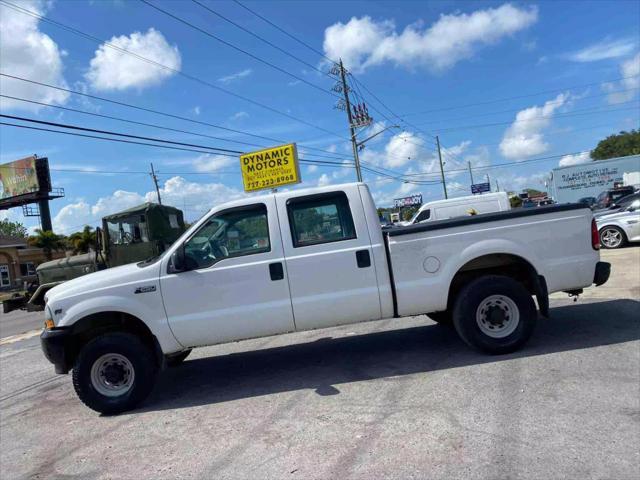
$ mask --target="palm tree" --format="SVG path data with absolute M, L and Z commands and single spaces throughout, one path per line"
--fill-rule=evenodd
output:
M 71 234 L 67 239 L 69 245 L 73 250 L 73 254 L 83 253 L 87 253 L 91 248 L 95 246 L 96 240 L 96 233 L 91 226 L 86 225 L 82 231 Z
M 65 250 L 66 244 L 64 236 L 55 234 L 51 231 L 44 231 L 40 229 L 35 229 L 35 235 L 29 237 L 28 240 L 29 245 L 40 248 L 44 251 L 45 256 L 48 260 L 52 260 L 52 252 L 54 251 Z

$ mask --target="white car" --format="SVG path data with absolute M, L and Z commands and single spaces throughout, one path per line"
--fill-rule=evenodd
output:
M 168 365 L 179 364 L 196 347 L 285 333 L 388 318 L 428 314 L 440 322 L 452 321 L 461 339 L 474 348 L 492 354 L 509 353 L 523 346 L 533 332 L 537 319 L 535 296 L 541 315 L 548 316 L 548 293 L 563 291 L 578 294 L 586 287 L 608 281 L 610 264 L 599 261 L 599 238 L 589 207 L 572 204 L 463 217 L 383 230 L 379 226 L 375 204 L 366 184 L 357 183 L 274 193 L 245 198 L 217 206 L 196 223 L 161 256 L 155 259 L 97 272 L 64 283 L 47 292 L 44 330 L 41 336 L 42 349 L 59 374 L 73 370 L 73 385 L 80 399 L 92 409 L 111 414 L 134 408 L 152 389 L 158 372 Z
M 625 210 L 595 217 L 597 224 L 601 243 L 604 248 L 610 249 L 614 249 L 622 247 L 628 242 L 640 242 L 640 198 L 632 202 Z

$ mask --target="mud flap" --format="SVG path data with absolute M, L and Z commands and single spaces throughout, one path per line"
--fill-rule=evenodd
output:
M 545 278 L 539 275 L 534 275 L 533 282 L 534 289 L 539 310 L 541 315 L 545 317 L 545 318 L 549 318 L 549 299 L 548 290 Z

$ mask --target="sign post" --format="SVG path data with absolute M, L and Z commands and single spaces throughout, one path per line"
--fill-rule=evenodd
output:
M 242 175 L 243 185 L 245 192 L 251 192 L 266 189 L 275 189 L 281 186 L 300 183 L 301 181 L 296 144 L 292 143 L 244 154 L 240 156 L 240 164 Z

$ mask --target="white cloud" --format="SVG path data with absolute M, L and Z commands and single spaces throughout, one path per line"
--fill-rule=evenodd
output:
M 571 61 L 584 63 L 627 56 L 633 52 L 638 44 L 637 40 L 633 38 L 614 40 L 606 39 L 573 53 L 568 56 Z
M 590 152 L 586 151 L 587 152 L 582 152 L 577 154 L 571 155 L 566 155 L 561 158 L 559 162 L 559 167 L 563 167 L 576 165 L 589 162 L 591 161 Z
M 309 173 L 313 173 L 317 171 L 318 170 L 318 166 L 312 164 L 307 166 L 307 172 Z
M 328 185 L 332 183 L 332 179 L 331 178 L 328 174 L 324 173 L 319 177 L 317 184 L 320 187 Z
M 36 79 L 41 82 L 67 88 L 68 86 L 63 76 L 63 53 L 55 42 L 50 37 L 39 30 L 39 20 L 34 17 L 21 13 L 0 5 L 0 69 L 4 72 L 25 78 Z M 0 83 L 2 93 L 6 95 L 30 99 L 45 103 L 64 104 L 69 97 L 69 93 L 14 80 L 2 76 Z M 42 107 L 10 99 L 2 98 L 0 102 L 0 109 L 18 109 L 36 111 Z M 42 15 L 46 12 L 46 2 L 37 0 L 29 0 L 19 4 L 24 8 Z
M 475 11 L 469 14 L 461 13 L 443 15 L 429 27 L 423 29 L 420 22 L 407 26 L 399 35 L 396 31 L 394 22 L 390 20 L 377 21 L 368 16 L 359 18 L 353 17 L 345 24 L 338 22 L 326 28 L 323 47 L 327 57 L 334 59 L 341 58 L 347 67 L 357 72 L 386 62 L 410 68 L 419 65 L 435 71 L 440 71 L 451 67 L 461 60 L 471 57 L 478 48 L 496 43 L 506 36 L 511 35 L 530 26 L 538 20 L 537 8 L 533 7 L 526 9 L 506 3 L 499 7 Z
M 132 55 L 116 50 L 104 44 L 100 45 L 90 63 L 89 71 L 84 75 L 93 88 L 99 90 L 125 90 L 131 88 L 142 88 L 157 85 L 181 69 L 181 55 L 176 45 L 171 46 L 162 34 L 151 27 L 146 33 L 134 32 L 128 36 L 112 37 L 109 43 L 115 46 L 166 66 L 172 70 L 166 69 L 139 59 Z
M 411 132 L 405 131 L 391 137 L 384 150 L 384 158 L 383 162 L 386 167 L 391 168 L 401 167 L 418 158 L 421 150 L 424 150 L 424 140 L 420 137 Z
M 620 67 L 620 71 L 622 79 L 620 82 L 609 82 L 602 85 L 602 89 L 606 92 L 610 92 L 607 98 L 609 104 L 616 104 L 632 100 L 637 95 L 640 88 L 640 52 L 632 58 L 622 63 Z
M 218 79 L 218 81 L 226 84 L 231 82 L 248 76 L 252 74 L 252 69 L 246 69 L 239 72 L 234 73 L 227 76 L 222 77 Z
M 193 106 L 192 112 L 196 115 L 200 115 L 201 111 L 201 107 L 199 106 L 195 106 L 194 108 Z
M 118 190 L 111 195 L 99 198 L 93 206 L 82 200 L 64 206 L 53 219 L 54 231 L 61 233 L 68 234 L 80 229 L 86 224 L 94 226 L 99 225 L 102 217 L 147 202 L 157 202 L 156 191 L 150 191 L 142 195 L 138 193 Z M 187 181 L 183 177 L 178 176 L 168 179 L 160 190 L 163 204 L 174 206 L 181 209 L 186 208 L 186 217 L 192 220 L 204 213 L 217 204 L 238 198 L 244 195 L 242 191 L 232 188 L 220 183 L 198 183 Z
M 196 171 L 206 173 L 218 171 L 226 167 L 237 166 L 239 161 L 236 157 L 234 157 L 219 155 L 203 154 L 196 158 L 192 163 L 193 166 Z
M 549 146 L 544 140 L 543 131 L 550 123 L 552 114 L 558 109 L 567 103 L 569 99 L 569 94 L 563 93 L 558 95 L 555 99 L 548 101 L 542 106 L 535 106 L 527 108 L 518 112 L 515 119 L 514 123 L 506 130 L 499 147 L 502 154 L 505 158 L 518 160 L 533 155 L 539 154 L 545 152 Z
M 175 176 L 166 181 L 160 191 L 163 202 L 163 204 L 172 205 L 182 209 L 183 205 L 187 205 L 185 214 L 193 220 L 194 214 L 201 215 L 216 205 L 221 203 L 239 198 L 245 195 L 243 191 L 230 187 L 221 183 L 199 183 L 189 181 L 179 176 Z M 155 191 L 151 191 L 145 194 L 146 201 L 156 201 L 156 195 Z
M 247 112 L 243 111 L 239 111 L 230 117 L 230 120 L 238 120 L 240 119 L 249 117 L 249 115 Z

